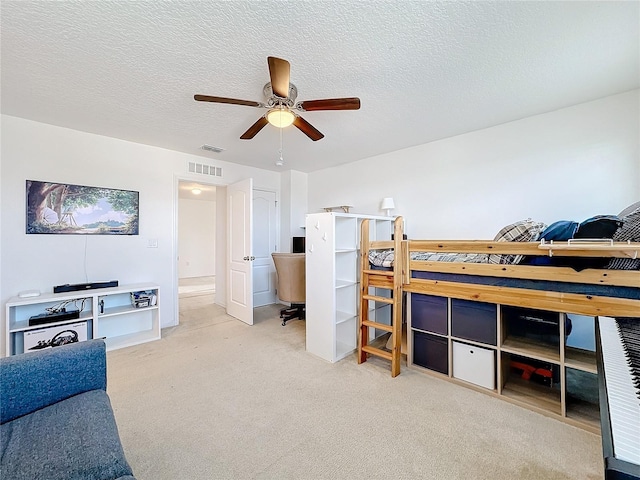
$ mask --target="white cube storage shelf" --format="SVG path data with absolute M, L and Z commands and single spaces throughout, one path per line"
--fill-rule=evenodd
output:
M 78 331 L 78 340 L 97 338 L 104 338 L 108 351 L 161 338 L 158 300 L 159 296 L 159 287 L 154 284 L 138 284 L 132 285 L 42 295 L 35 297 L 22 298 L 18 297 L 11 298 L 6 305 L 5 356 L 25 353 L 25 337 L 31 337 L 40 332 L 50 340 L 48 334 L 83 322 L 86 326 L 82 327 L 83 331 Z M 64 302 L 70 302 L 66 309 L 80 309 L 79 318 L 63 320 L 40 325 L 29 325 L 30 316 L 45 313 L 46 309 L 59 305 Z M 155 303 L 147 306 L 137 307 L 132 304 L 131 296 L 132 292 L 149 292 L 155 299 Z M 27 339 L 27 351 L 32 346 Z
M 453 341 L 453 377 L 491 390 L 495 389 L 495 351 L 493 350 Z
M 388 217 L 332 212 L 307 215 L 305 228 L 306 234 L 306 350 L 311 353 L 330 362 L 336 362 L 354 352 L 357 347 L 357 323 L 359 304 L 360 280 L 360 229 L 363 218 L 369 219 L 376 224 L 371 230 L 371 240 L 390 240 L 393 227 L 393 217 Z M 390 308 L 387 303 L 369 307 L 375 312 L 369 317 L 381 323 L 390 323 Z
M 452 380 L 511 402 L 557 418 L 595 433 L 599 432 L 600 424 L 599 403 L 592 391 L 597 391 L 597 376 L 595 346 L 595 318 L 578 315 L 414 293 L 408 302 L 409 347 L 408 364 L 416 369 Z

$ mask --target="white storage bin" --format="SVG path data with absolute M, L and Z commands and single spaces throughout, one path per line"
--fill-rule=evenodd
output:
M 495 351 L 453 341 L 453 377 L 460 379 L 491 390 L 495 389 Z

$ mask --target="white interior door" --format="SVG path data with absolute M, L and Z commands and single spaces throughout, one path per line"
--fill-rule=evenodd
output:
M 229 266 L 227 284 L 227 313 L 232 316 L 248 324 L 253 325 L 253 302 L 252 237 L 252 179 L 247 179 L 227 186 L 228 218 L 228 262 Z
M 253 273 L 253 302 L 255 307 L 276 303 L 276 278 L 275 267 L 272 260 L 271 253 L 276 251 L 276 192 L 256 190 L 253 193 L 253 224 L 252 251 L 255 259 L 252 263 Z

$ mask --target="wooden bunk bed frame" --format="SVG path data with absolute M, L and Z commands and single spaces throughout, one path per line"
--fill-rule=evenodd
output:
M 535 290 L 440 281 L 412 278 L 411 271 L 449 273 L 535 280 L 544 280 L 599 285 L 640 287 L 640 271 L 597 269 L 575 270 L 569 267 L 495 264 L 411 260 L 410 255 L 414 252 L 479 253 L 537 256 L 544 255 L 570 257 L 597 257 L 640 258 L 640 242 L 611 242 L 606 245 L 586 242 L 579 243 L 559 242 L 551 243 L 529 242 L 508 242 L 453 240 L 440 241 L 430 240 L 401 240 L 400 245 L 400 255 L 395 254 L 393 273 L 402 275 L 402 291 L 420 293 L 561 312 L 595 316 L 609 316 L 632 317 L 640 316 L 640 299 L 629 299 Z M 397 250 L 397 241 L 370 241 L 366 240 L 361 246 L 361 253 L 367 264 L 370 250 Z M 402 235 L 403 217 L 396 217 L 394 230 Z M 386 282 L 374 282 L 371 286 L 389 287 L 391 280 L 387 271 Z M 362 222 L 363 237 L 368 238 L 368 223 Z
M 403 305 L 401 299 L 403 292 L 456 299 L 586 316 L 640 317 L 640 298 L 623 298 L 607 296 L 489 285 L 461 281 L 464 275 L 526 280 L 536 280 L 617 287 L 640 288 L 640 271 L 597 269 L 575 270 L 568 267 L 427 261 L 411 259 L 411 252 L 477 253 L 533 256 L 640 258 L 640 242 L 611 242 L 606 244 L 594 242 L 524 242 L 403 240 L 403 217 L 396 217 L 394 229 L 395 240 L 383 241 L 369 241 L 369 223 L 364 221 L 361 228 L 361 312 L 359 325 L 358 358 L 359 363 L 365 362 L 369 353 L 392 360 L 392 376 L 400 373 L 400 342 Z M 366 321 L 367 302 L 376 298 L 370 294 L 371 287 L 393 290 L 393 327 L 387 330 L 391 333 L 391 351 L 384 355 L 367 346 L 368 332 Z M 563 420 L 596 433 L 600 430 L 594 418 L 573 420 L 567 417 L 564 391 L 558 405 L 550 410 L 544 401 L 515 394 L 506 400 Z M 375 271 L 369 264 L 369 253 L 373 250 L 394 250 L 393 269 Z M 427 372 L 484 392 L 502 397 L 502 376 L 507 374 L 497 369 L 497 387 L 492 391 L 455 379 L 452 374 L 446 375 L 416 367 Z M 427 272 L 439 274 L 458 274 L 455 281 L 414 278 L 411 272 Z M 585 370 L 597 373 L 594 356 L 585 360 Z M 561 353 L 559 364 L 564 383 L 564 354 Z M 498 343 L 504 340 L 498 322 Z M 560 325 L 560 333 L 564 339 L 564 325 Z M 408 357 L 412 348 L 409 340 Z M 449 348 L 449 366 L 452 361 Z

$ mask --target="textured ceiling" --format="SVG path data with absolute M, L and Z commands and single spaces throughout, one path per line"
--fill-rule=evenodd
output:
M 274 170 L 291 169 L 308 172 L 507 122 L 640 87 L 640 2 L 549 2 L 305 1 L 259 1 L 209 2 L 179 1 L 1 1 L 1 113 L 222 160 Z M 253 140 L 239 140 L 240 136 L 265 110 L 243 106 L 194 102 L 195 93 L 263 101 L 262 88 L 269 78 L 266 57 L 272 55 L 291 61 L 291 80 L 299 88 L 298 100 L 359 96 L 363 107 L 357 111 L 306 112 L 301 115 L 326 136 L 314 143 L 294 127 L 283 130 L 284 167 L 276 167 L 280 139 L 278 130 L 268 124 Z M 198 149 L 203 143 L 225 148 L 219 155 Z

